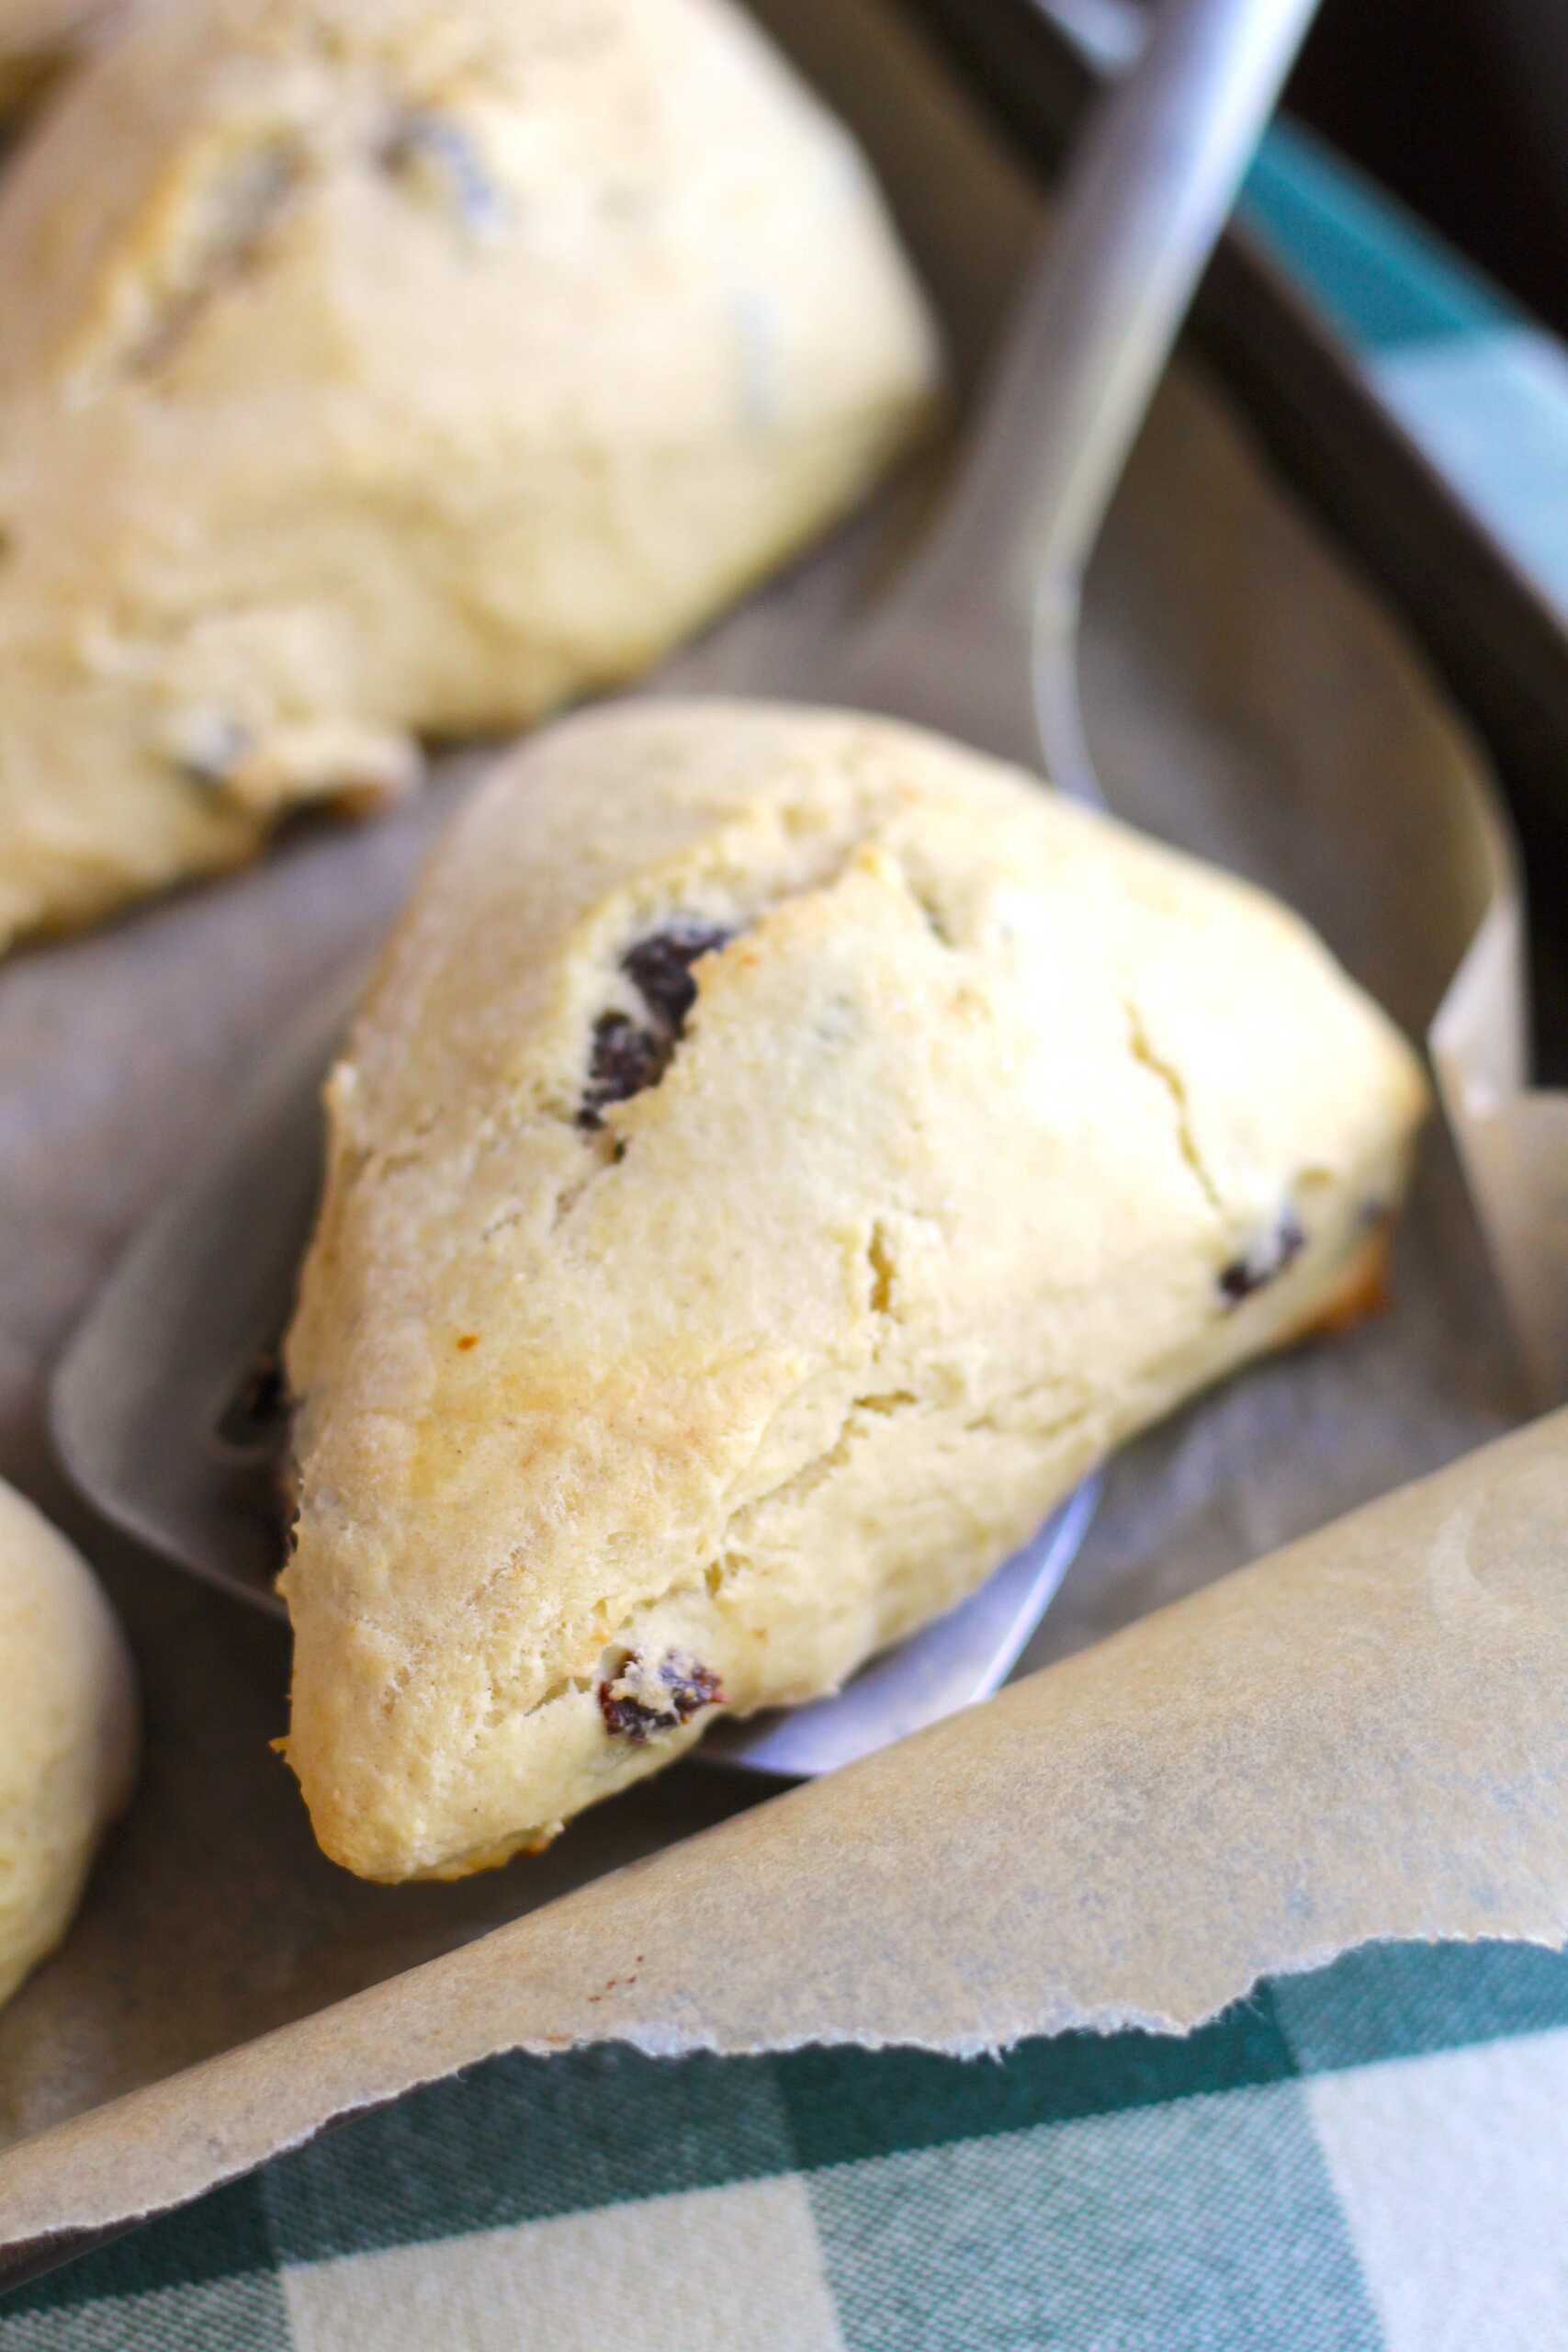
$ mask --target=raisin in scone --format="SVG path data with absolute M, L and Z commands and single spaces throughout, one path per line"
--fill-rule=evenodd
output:
M 546 1840 L 576 1811 L 670 1761 L 718 1713 L 808 1699 L 977 1585 L 1108 1448 L 1252 1355 L 1351 1314 L 1374 1295 L 1426 1092 L 1412 1052 L 1298 920 L 1255 890 L 1053 797 L 1031 778 L 906 725 L 757 704 L 631 706 L 569 721 L 504 762 L 437 851 L 330 1082 L 329 1184 L 288 1349 L 300 1486 L 296 1552 L 283 1580 L 297 1638 L 289 1755 L 326 1850 L 367 1876 L 457 1875 Z
M 0 1481 L 0 2003 L 9 1998 L 33 1967 L 60 1943 L 75 1910 L 99 1838 L 129 1799 L 136 1767 L 137 1723 L 133 1672 L 120 1630 L 89 1568 L 73 1546 L 21 1496 Z
M 416 779 L 421 738 L 512 729 L 572 695 L 637 672 L 841 513 L 930 419 L 938 367 L 931 324 L 860 153 L 739 11 L 713 0 L 166 0 L 135 10 L 73 81 L 0 191 L 0 939 L 83 920 L 140 891 L 244 857 L 293 804 L 371 805 Z

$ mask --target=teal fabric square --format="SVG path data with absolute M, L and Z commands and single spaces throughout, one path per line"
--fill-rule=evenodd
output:
M 190 2206 L 130 2232 L 97 2251 L 45 2276 L 0 2301 L 0 2352 L 13 2352 L 13 2344 L 32 2340 L 6 2333 L 22 2315 L 76 2312 L 96 2301 L 156 2295 L 168 2289 L 271 2270 L 275 2260 L 259 2175 L 211 2192 Z
M 768 2059 L 653 2059 L 611 2045 L 545 2060 L 515 2054 L 489 2062 L 464 2076 L 433 2085 L 278 2160 L 264 2177 L 269 2212 L 281 2257 L 298 2262 L 458 2234 L 788 2170 L 793 2163 L 789 2128 Z
M 1318 2073 L 1568 2026 L 1568 1954 L 1526 1945 L 1487 1941 L 1469 1945 L 1389 1943 L 1363 1947 L 1325 1970 L 1273 1981 L 1274 2007 L 1303 2071 Z
M 1242 218 L 1279 246 L 1294 279 L 1313 295 L 1355 346 L 1363 351 L 1483 333 L 1511 322 L 1517 314 L 1483 282 L 1455 259 L 1437 237 L 1308 135 L 1294 128 L 1277 125 L 1265 140 L 1245 186 Z
M 968 2138 L 1290 2077 L 1297 2069 L 1266 1988 L 1186 2039 L 1138 2030 L 1102 2035 L 1079 2031 L 1021 2043 L 998 2061 L 946 2059 L 914 2051 L 803 2050 L 778 2061 L 778 2081 L 793 2128 L 798 2163 L 807 2168 Z
M 1014 2134 L 833 2168 L 813 2176 L 808 2187 L 826 2267 L 850 2352 L 1377 2352 L 1382 2341 L 1344 2222 L 1311 2129 L 1299 2084 L 1285 2083 L 1091 2116 Z
M 109 2292 L 101 2298 L 58 2302 L 53 2308 L 24 2307 L 19 2301 L 0 2302 L 0 2352 L 294 2352 L 279 2275 L 267 2271 L 246 2271 L 209 2277 L 185 2284 L 165 2284 L 151 2291 Z

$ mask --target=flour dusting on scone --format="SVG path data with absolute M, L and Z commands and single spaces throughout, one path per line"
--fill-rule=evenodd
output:
M 288 1351 L 301 1481 L 297 1551 L 284 1580 L 297 1640 L 290 1756 L 326 1850 L 371 1877 L 455 1874 L 546 1839 L 571 1814 L 678 1756 L 718 1713 L 809 1699 L 974 1588 L 1111 1446 L 1252 1355 L 1354 1312 L 1373 1294 L 1426 1094 L 1413 1054 L 1299 921 L 1253 889 L 1065 804 L 1021 774 L 891 721 L 753 705 L 663 704 L 579 717 L 505 761 L 436 854 L 331 1081 L 330 1182 Z
M 417 782 L 422 739 L 513 729 L 575 694 L 637 673 L 841 514 L 930 422 L 938 371 L 932 325 L 860 153 L 739 9 L 714 0 L 152 0 L 118 20 L 0 185 L 0 945 L 252 853 L 293 807 L 372 807 Z

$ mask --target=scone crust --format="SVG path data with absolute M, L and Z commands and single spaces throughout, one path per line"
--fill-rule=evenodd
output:
M 68 1928 L 101 1833 L 128 1801 L 134 1777 L 137 1735 L 133 1671 L 120 1630 L 87 1565 L 61 1534 L 17 1492 L 0 1482 L 0 2003 L 8 2000 L 32 1969 L 57 1945 Z
M 286 1589 L 298 1639 L 289 1753 L 326 1849 L 367 1875 L 447 1874 L 539 1840 L 582 1805 L 670 1760 L 723 1704 L 743 1711 L 830 1690 L 869 1653 L 969 1590 L 1107 1449 L 1202 1385 L 1342 1304 L 1398 1203 L 1425 1088 L 1410 1050 L 1295 918 L 1254 890 L 1066 805 L 1019 774 L 891 721 L 756 705 L 660 704 L 579 717 L 505 762 L 446 839 L 402 923 L 330 1089 L 330 1182 L 289 1343 L 303 1501 Z M 594 1094 L 595 1053 L 639 1005 L 631 973 L 668 972 L 676 937 L 695 998 L 655 1080 L 623 1101 Z M 701 1668 L 723 1695 L 682 1717 L 659 1696 Z
M 839 515 L 930 422 L 939 370 L 933 327 L 859 152 L 739 9 L 721 0 L 182 0 L 133 11 L 73 80 L 0 187 L 0 939 L 79 922 L 139 892 L 249 856 L 291 807 L 374 807 L 418 781 L 423 740 L 512 729 L 574 695 L 634 674 Z

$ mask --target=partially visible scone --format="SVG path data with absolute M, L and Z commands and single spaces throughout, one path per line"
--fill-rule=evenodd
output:
M 118 1625 L 88 1566 L 60 1533 L 16 1491 L 0 1481 L 0 2003 L 5 2001 L 66 1933 L 101 1834 L 129 1799 L 135 1770 L 137 1738 L 133 1669 Z
M 247 855 L 291 805 L 374 803 L 416 779 L 420 738 L 512 729 L 572 695 L 637 672 L 846 509 L 930 416 L 938 365 L 931 322 L 859 152 L 728 0 L 165 0 L 141 8 L 75 78 L 0 189 L 0 940 L 83 920 L 138 892 Z
M 807 1699 L 976 1586 L 1111 1446 L 1246 1359 L 1348 1312 L 1373 1294 L 1426 1094 L 1413 1053 L 1298 920 L 1255 890 L 1062 802 L 1028 777 L 905 725 L 756 704 L 632 707 L 571 720 L 505 762 L 435 854 L 332 1081 L 329 1187 L 288 1348 L 301 1481 L 297 1552 L 283 1581 L 297 1635 L 290 1757 L 327 1851 L 370 1877 L 457 1874 L 548 1838 L 568 1815 L 678 1755 L 716 1713 Z

